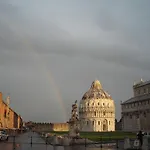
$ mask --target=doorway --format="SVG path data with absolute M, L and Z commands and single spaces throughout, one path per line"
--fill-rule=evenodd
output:
M 103 131 L 108 131 L 108 121 L 105 119 L 103 122 Z

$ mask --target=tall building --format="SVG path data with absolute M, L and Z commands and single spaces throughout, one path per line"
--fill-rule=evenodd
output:
M 4 102 L 1 91 L 0 93 L 0 129 L 20 129 L 22 127 L 22 123 L 23 121 L 21 117 L 11 108 L 10 109 L 9 102 L 9 98 L 8 96 L 6 102 Z
M 148 81 L 144 82 L 141 78 L 141 81 L 133 85 L 133 90 L 134 96 L 128 100 L 124 102 L 121 104 L 122 112 L 122 129 L 125 131 L 137 131 L 142 130 L 146 131 L 150 130 L 150 120 L 149 122 L 150 116 L 150 81 Z
M 95 80 L 92 84 L 90 89 L 84 94 L 80 102 L 79 109 L 79 117 L 81 124 L 80 124 L 82 132 L 83 131 L 102 131 L 100 132 L 107 131 L 115 131 L 115 107 L 114 102 L 109 94 L 103 90 L 101 83 L 97 80 Z

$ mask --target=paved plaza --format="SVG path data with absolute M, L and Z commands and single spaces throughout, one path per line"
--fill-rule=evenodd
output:
M 63 146 L 57 146 L 55 147 L 51 145 L 46 144 L 46 143 L 37 133 L 29 132 L 28 132 L 15 137 L 15 140 L 14 137 L 10 137 L 8 141 L 6 142 L 0 142 L 0 150 L 79 150 L 77 149 L 82 150 L 108 150 L 106 149 L 112 150 L 117 149 L 116 147 L 112 148 L 102 148 L 101 149 L 100 144 L 96 145 L 87 145 L 86 148 L 83 144 L 82 146 L 78 145 L 62 147 Z M 123 142 L 119 142 L 118 149 L 122 149 L 123 147 Z
M 54 150 L 53 146 L 49 145 L 46 145 L 45 141 L 36 133 L 28 132 L 30 133 L 27 133 L 20 135 L 15 138 L 15 142 L 14 143 L 14 138 L 12 137 L 10 137 L 9 141 L 5 142 L 0 142 L 0 150 Z M 64 148 L 62 147 L 60 147 L 56 149 L 60 150 L 64 150 Z M 31 139 L 32 136 L 32 141 Z

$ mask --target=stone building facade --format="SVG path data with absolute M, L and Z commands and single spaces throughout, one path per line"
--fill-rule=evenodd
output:
M 18 115 L 11 107 L 10 109 L 9 102 L 9 96 L 6 101 L 5 103 L 3 100 L 2 94 L 0 91 L 0 129 L 20 129 L 22 126 L 23 121 L 20 115 Z
M 150 81 L 148 81 L 144 82 L 141 78 L 141 81 L 138 83 L 133 85 L 133 90 L 134 96 L 128 100 L 124 102 L 121 104 L 122 114 L 122 129 L 125 131 L 137 131 L 141 130 L 146 131 L 150 131 L 150 120 L 149 122 L 150 116 Z
M 97 131 L 101 132 L 110 131 L 115 131 L 115 107 L 114 102 L 109 94 L 103 90 L 103 89 L 100 82 L 97 80 L 95 80 L 92 84 L 90 89 L 84 94 L 80 102 L 79 109 L 79 113 L 80 125 L 81 131 Z

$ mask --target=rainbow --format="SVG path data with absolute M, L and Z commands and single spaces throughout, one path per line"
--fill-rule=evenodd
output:
M 8 20 L 7 21 L 7 16 L 5 19 L 5 24 L 6 22 L 8 26 L 14 33 L 15 34 L 19 37 L 21 38 L 19 39 L 23 39 L 22 42 L 26 47 L 26 50 L 30 51 L 28 52 L 30 53 L 34 53 L 37 60 L 38 59 L 40 63 L 39 69 L 40 68 L 44 69 L 41 71 L 44 71 L 47 79 L 51 86 L 53 87 L 57 101 L 60 104 L 57 106 L 61 106 L 60 114 L 61 114 L 65 123 L 67 120 L 67 115 L 63 101 L 59 88 L 55 81 L 54 77 L 49 69 L 47 68 L 46 63 L 39 54 L 32 46 L 32 43 L 24 37 L 20 35 L 18 31 L 20 29 L 16 28 L 17 29 L 13 28 L 17 26 L 14 25 L 14 26 L 11 24 L 13 23 Z

